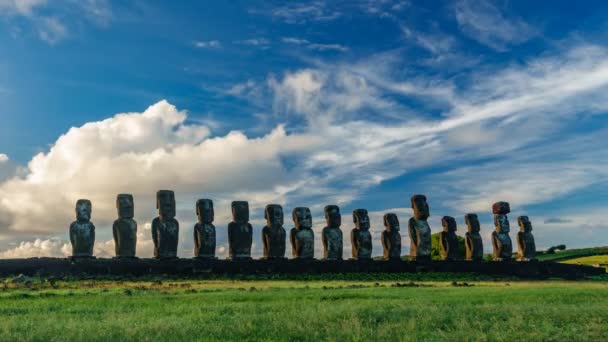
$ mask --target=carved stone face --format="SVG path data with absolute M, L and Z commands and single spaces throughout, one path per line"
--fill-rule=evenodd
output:
M 370 223 L 367 210 L 365 209 L 357 209 L 353 211 L 353 220 L 355 224 L 357 229 L 364 230 L 369 230 L 370 226 Z
M 176 214 L 176 208 L 175 195 L 173 191 L 167 190 L 161 190 L 157 192 L 157 208 L 159 211 L 159 215 L 164 218 L 174 218 Z
M 392 213 L 388 213 L 384 215 L 384 223 L 386 230 L 387 231 L 396 232 L 400 231 L 400 226 L 398 218 L 396 214 Z
M 454 218 L 449 216 L 444 216 L 442 219 L 442 224 L 444 232 L 454 232 L 457 230 L 457 226 L 456 222 Z
M 477 214 L 471 213 L 465 215 L 465 223 L 467 224 L 468 232 L 471 233 L 479 233 L 480 231 L 480 225 Z
M 75 208 L 77 220 L 79 222 L 89 222 L 91 217 L 92 207 L 91 201 L 86 199 L 79 199 L 76 204 L 76 208 Z
M 294 223 L 297 229 L 310 229 L 312 226 L 312 217 L 309 208 L 305 207 L 297 207 L 293 209 L 292 215 Z
M 493 214 L 500 214 L 505 215 L 509 213 L 510 213 L 510 206 L 508 202 L 497 202 L 493 204 L 492 208 Z
M 265 218 L 269 227 L 272 226 L 279 227 L 283 225 L 284 223 L 284 215 L 283 210 L 281 206 L 276 204 L 271 204 L 266 206 L 265 213 Z
M 494 224 L 497 231 L 497 232 L 502 233 L 509 233 L 510 229 L 509 221 L 507 216 L 502 214 L 495 214 L 494 217 Z
M 426 200 L 426 196 L 422 195 L 415 195 L 411 197 L 411 202 L 412 208 L 414 211 L 414 215 L 415 219 L 420 220 L 426 220 L 430 216 L 430 212 L 428 204 Z
M 118 194 L 116 202 L 118 213 L 119 218 L 129 219 L 134 217 L 134 203 L 133 196 L 129 194 Z
M 336 205 L 329 205 L 324 208 L 324 209 L 326 221 L 328 227 L 340 227 L 341 225 L 341 216 L 339 207 Z
M 214 212 L 213 201 L 209 199 L 199 199 L 196 203 L 196 212 L 198 219 L 200 223 L 204 223 L 211 224 L 214 220 Z
M 532 230 L 532 226 L 530 221 L 529 220 L 528 216 L 519 216 L 518 218 L 518 222 L 520 229 L 520 231 L 525 232 L 531 232 Z
M 232 209 L 232 213 L 233 219 L 234 222 L 243 223 L 248 223 L 249 221 L 249 206 L 247 201 L 233 201 L 231 205 Z

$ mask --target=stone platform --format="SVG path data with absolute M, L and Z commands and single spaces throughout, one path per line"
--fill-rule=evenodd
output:
M 136 276 L 159 275 L 180 275 L 185 276 L 202 275 L 225 275 L 258 274 L 262 275 L 275 274 L 316 274 L 339 273 L 384 273 L 447 272 L 503 276 L 511 276 L 532 279 L 560 278 L 567 279 L 579 279 L 588 276 L 605 274 L 605 269 L 596 267 L 545 262 L 474 262 L 460 261 L 444 262 L 436 261 L 430 262 L 384 261 L 374 260 L 366 261 L 346 260 L 342 261 L 296 260 L 291 259 L 279 260 L 208 260 L 186 259 L 161 260 L 153 259 L 80 259 L 76 260 L 56 258 L 32 258 L 28 259 L 0 259 L 0 276 L 9 276 L 21 274 L 32 276 L 99 275 L 125 275 Z

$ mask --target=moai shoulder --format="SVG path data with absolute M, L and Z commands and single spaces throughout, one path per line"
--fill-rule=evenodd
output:
M 232 211 L 233 221 L 229 223 L 228 228 L 229 249 L 230 259 L 251 259 L 251 251 L 253 235 L 253 229 L 249 221 L 249 206 L 247 201 L 233 201 L 231 205 Z
M 480 234 L 480 225 L 477 214 L 471 213 L 465 215 L 465 222 L 467 226 L 467 232 L 465 236 L 466 260 L 471 261 L 482 261 L 484 256 L 483 251 L 483 240 Z
M 214 224 L 213 226 L 214 216 L 214 212 L 213 201 L 210 199 L 199 199 L 195 204 L 198 221 L 194 227 L 194 257 L 200 259 L 215 259 L 216 239 L 216 232 Z
M 285 259 L 286 243 L 286 232 L 283 227 L 284 221 L 284 215 L 282 207 L 277 204 L 270 204 L 266 206 L 265 211 L 266 226 L 262 230 L 262 239 L 264 247 L 264 259 Z
M 494 216 L 494 222 L 495 230 L 492 234 L 493 254 L 493 261 L 511 261 L 512 257 L 512 242 L 509 235 L 510 229 L 507 214 L 510 213 L 510 205 L 506 202 L 498 202 L 493 204 L 492 208 Z
M 528 217 L 529 216 L 518 216 L 518 223 L 520 230 L 517 235 L 518 253 L 518 261 L 536 261 L 536 249 L 534 237 L 532 233 L 532 225 Z
M 398 218 L 396 214 L 392 213 L 386 213 L 383 218 L 385 229 L 382 233 L 382 237 L 381 239 L 383 248 L 383 252 L 384 260 L 401 260 L 401 243 L 400 226 Z
M 132 194 L 118 194 L 116 201 L 116 206 L 118 215 L 118 219 L 114 221 L 113 228 L 113 236 L 115 243 L 115 252 L 117 258 L 135 258 L 137 241 L 137 223 L 134 219 L 134 200 Z
M 160 259 L 172 259 L 177 258 L 177 252 L 179 237 L 179 222 L 175 219 L 176 213 L 176 208 L 175 193 L 170 190 L 161 190 L 157 192 L 157 207 L 159 216 L 152 221 L 152 234 L 154 245 L 154 257 Z
M 357 209 L 353 211 L 353 221 L 355 224 L 355 228 L 351 232 L 351 237 L 352 253 L 353 259 L 360 260 L 370 260 L 372 256 L 372 239 L 370 231 L 370 223 L 368 213 L 366 209 Z
M 411 205 L 415 215 L 408 221 L 408 229 L 411 243 L 410 248 L 410 260 L 415 261 L 431 261 L 431 231 L 429 226 L 427 220 L 430 215 L 429 207 L 425 195 L 415 195 L 411 197 Z
M 460 254 L 457 235 L 456 236 L 457 225 L 456 220 L 452 217 L 448 216 L 444 216 L 442 219 L 443 230 L 440 235 L 441 259 L 445 261 L 452 261 L 456 260 L 460 258 Z
M 75 211 L 76 213 L 76 220 L 70 226 L 69 233 L 72 246 L 72 258 L 94 258 L 93 253 L 95 238 L 95 227 L 91 222 L 92 204 L 90 200 L 84 199 L 79 199 L 76 203 Z
M 305 207 L 295 207 L 292 212 L 292 217 L 295 227 L 290 232 L 290 239 L 292 246 L 292 254 L 295 259 L 314 259 L 314 233 L 312 230 L 312 216 L 309 208 Z
M 324 209 L 326 224 L 322 231 L 322 241 L 324 252 L 324 259 L 329 260 L 343 260 L 343 234 L 340 228 L 341 224 L 341 215 L 339 207 L 336 205 L 327 205 Z

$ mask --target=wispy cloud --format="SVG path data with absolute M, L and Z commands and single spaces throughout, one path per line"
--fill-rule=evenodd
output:
M 233 42 L 236 44 L 246 45 L 253 46 L 262 48 L 266 48 L 270 45 L 271 41 L 270 40 L 266 38 L 261 37 L 259 38 L 253 38 L 242 40 L 238 40 Z
M 39 35 L 40 39 L 52 45 L 65 38 L 68 36 L 68 29 L 56 18 L 44 18 L 41 22 L 40 26 L 38 30 Z
M 289 37 L 285 37 L 280 40 L 284 43 L 288 44 L 301 45 L 307 48 L 312 50 L 323 51 L 335 51 L 344 52 L 348 51 L 348 48 L 342 45 L 338 44 L 331 44 L 313 43 L 308 40 L 299 38 Z
M 219 48 L 222 46 L 221 45 L 220 41 L 216 40 L 211 40 L 207 41 L 196 41 L 194 42 L 194 46 L 198 48 Z
M 463 33 L 483 44 L 499 51 L 505 51 L 509 46 L 523 43 L 537 36 L 539 32 L 536 28 L 526 22 L 521 18 L 514 15 L 509 15 L 503 12 L 492 2 L 484 0 L 475 1 L 467 0 L 461 0 L 455 6 L 455 13 L 459 26 Z

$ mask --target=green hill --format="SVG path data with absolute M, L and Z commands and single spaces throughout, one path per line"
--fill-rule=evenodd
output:
M 547 253 L 540 254 L 537 256 L 540 261 L 553 261 L 560 262 L 564 261 L 578 258 L 594 256 L 599 255 L 608 255 L 608 246 L 604 246 L 602 247 L 597 247 L 577 249 L 568 249 L 561 251 L 557 251 L 551 254 Z

